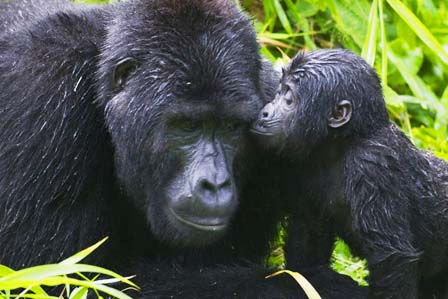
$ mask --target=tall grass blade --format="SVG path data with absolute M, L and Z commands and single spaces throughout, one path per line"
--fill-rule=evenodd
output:
M 393 9 L 401 18 L 415 33 L 435 54 L 439 56 L 442 61 L 446 64 L 448 64 L 448 54 L 437 40 L 428 29 L 401 1 L 397 0 L 386 0 L 387 2 Z
M 381 75 L 382 83 L 386 86 L 388 86 L 388 59 L 387 55 L 388 47 L 388 43 L 387 39 L 385 26 L 384 22 L 383 5 L 383 0 L 379 0 L 378 2 L 379 18 L 380 25 L 381 45 Z
M 279 0 L 273 0 L 273 3 L 279 19 L 282 25 L 286 32 L 292 34 L 293 30 L 292 31 L 292 27 L 284 10 Z
M 378 15 L 378 0 L 373 0 L 370 11 L 367 32 L 362 50 L 361 55 L 372 67 L 375 61 L 377 40 Z

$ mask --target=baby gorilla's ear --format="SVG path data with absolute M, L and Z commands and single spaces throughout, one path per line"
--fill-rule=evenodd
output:
M 334 108 L 331 113 L 328 119 L 328 126 L 332 128 L 337 128 L 341 127 L 350 121 L 352 114 L 352 103 L 346 100 L 343 100 L 338 103 Z

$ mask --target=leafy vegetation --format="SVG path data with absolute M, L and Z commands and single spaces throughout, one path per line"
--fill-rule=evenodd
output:
M 127 278 L 125 278 L 111 271 L 100 267 L 83 264 L 79 263 L 107 240 L 105 239 L 96 244 L 57 264 L 42 265 L 16 271 L 4 266 L 0 266 L 0 299 L 27 298 L 33 298 L 58 299 L 62 298 L 75 299 L 86 299 L 89 292 L 94 292 L 98 298 L 103 298 L 99 293 L 106 294 L 111 298 L 126 299 L 132 299 L 127 294 L 109 285 L 121 282 L 129 286 L 133 289 L 139 289 L 136 285 Z M 61 295 L 57 297 L 49 295 L 44 287 L 61 288 Z M 92 279 L 82 273 L 88 273 L 95 276 Z M 102 275 L 101 279 L 97 279 Z

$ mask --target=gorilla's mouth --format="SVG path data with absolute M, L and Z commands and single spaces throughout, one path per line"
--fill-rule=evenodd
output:
M 171 208 L 169 208 L 169 211 L 174 218 L 182 224 L 187 226 L 198 230 L 212 232 L 216 232 L 224 230 L 227 226 L 227 219 L 221 218 L 192 218 L 188 219 L 179 215 Z
M 281 122 L 277 120 L 273 121 L 267 121 L 257 120 L 251 127 L 250 129 L 253 133 L 264 136 L 276 136 L 279 130 L 280 132 Z

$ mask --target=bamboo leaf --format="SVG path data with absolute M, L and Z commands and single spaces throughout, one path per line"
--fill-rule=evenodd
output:
M 97 243 L 93 245 L 86 249 L 85 249 L 78 253 L 68 258 L 61 262 L 60 263 L 60 264 L 65 265 L 72 265 L 78 263 L 88 256 L 89 255 L 104 243 L 106 242 L 108 238 L 106 237 Z
M 122 282 L 132 286 L 138 288 L 134 283 L 112 271 L 100 267 L 81 264 L 70 265 L 58 264 L 51 264 L 49 265 L 45 265 L 28 268 L 13 273 L 0 279 L 0 290 L 8 289 L 25 288 L 29 285 L 26 284 L 36 280 L 42 280 L 54 276 L 74 274 L 80 272 L 97 273 L 102 274 L 119 279 Z
M 1 265 L 0 266 L 0 277 L 2 277 L 6 276 L 15 272 L 14 270 L 8 267 Z
M 88 288 L 86 287 L 79 287 L 74 290 L 73 291 L 70 295 L 69 299 L 85 299 L 87 298 Z

